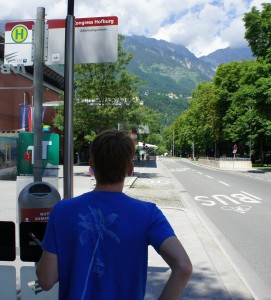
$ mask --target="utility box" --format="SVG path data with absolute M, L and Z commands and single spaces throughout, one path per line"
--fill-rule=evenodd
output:
M 52 185 L 46 182 L 32 182 L 23 188 L 20 193 L 18 198 L 19 218 L 19 223 L 24 222 L 47 222 L 48 220 L 50 211 L 55 204 L 61 199 L 60 195 L 57 189 Z

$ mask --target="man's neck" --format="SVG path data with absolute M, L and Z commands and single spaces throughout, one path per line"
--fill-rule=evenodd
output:
M 94 191 L 99 191 L 116 192 L 122 192 L 124 184 L 124 181 L 116 184 L 101 184 L 97 183 L 95 189 L 94 187 Z

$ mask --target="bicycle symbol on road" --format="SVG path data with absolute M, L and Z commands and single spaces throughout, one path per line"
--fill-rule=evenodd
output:
M 160 179 L 155 180 L 151 179 L 146 179 L 148 180 L 144 180 L 144 183 L 150 185 L 165 185 L 169 184 L 169 181 L 165 180 L 158 180 Z
M 232 211 L 243 214 L 247 212 L 251 209 L 251 206 L 247 205 L 240 205 L 235 207 L 229 206 L 222 206 L 221 209 L 227 211 Z
M 183 168 L 169 169 L 170 172 L 185 172 L 189 170 L 190 170 L 190 168 L 184 167 Z

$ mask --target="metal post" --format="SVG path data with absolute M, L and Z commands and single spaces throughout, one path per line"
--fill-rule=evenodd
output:
M 173 127 L 173 131 L 172 144 L 172 156 L 173 158 L 175 154 L 174 153 L 174 149 L 175 151 L 174 147 L 175 145 L 174 146 L 175 143 L 174 138 L 175 140 L 174 133 L 174 129 Z
M 34 142 L 34 167 L 33 169 L 34 181 L 42 181 L 42 109 L 43 87 L 43 62 L 44 40 L 44 28 L 45 12 L 45 8 L 39 7 L 37 9 L 37 16 L 35 25 L 34 30 L 34 41 L 35 45 L 34 60 L 34 107 L 33 120 Z
M 252 121 L 252 108 L 253 107 L 249 106 L 250 112 L 250 118 L 249 122 L 250 120 L 249 124 L 250 122 L 249 127 L 249 158 L 251 162 L 252 154 L 252 144 L 251 137 Z
M 66 18 L 65 43 L 65 70 L 64 74 L 65 78 L 64 101 L 64 199 L 73 197 L 73 110 L 74 88 L 74 26 L 75 22 L 74 13 L 74 1 L 68 0 L 68 14 Z
M 251 162 L 252 156 L 251 150 L 252 152 L 251 148 L 252 144 L 251 146 L 251 133 L 250 135 L 249 148 L 249 158 Z

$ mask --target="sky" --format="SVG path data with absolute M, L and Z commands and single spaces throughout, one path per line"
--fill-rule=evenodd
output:
M 142 35 L 151 38 L 162 39 L 177 44 L 183 45 L 198 57 L 208 54 L 216 50 L 228 47 L 237 48 L 247 46 L 247 43 L 244 37 L 245 28 L 242 20 L 244 13 L 249 12 L 253 6 L 260 10 L 262 9 L 261 3 L 270 1 L 262 0 L 155 0 L 74 0 L 74 14 L 76 18 L 113 16 L 117 16 L 119 24 L 118 27 L 119 33 L 126 35 Z M 67 0 L 0 0 L 0 20 L 6 20 L 11 21 L 35 19 L 37 11 L 37 7 L 45 7 L 46 19 L 65 19 L 67 14 Z

